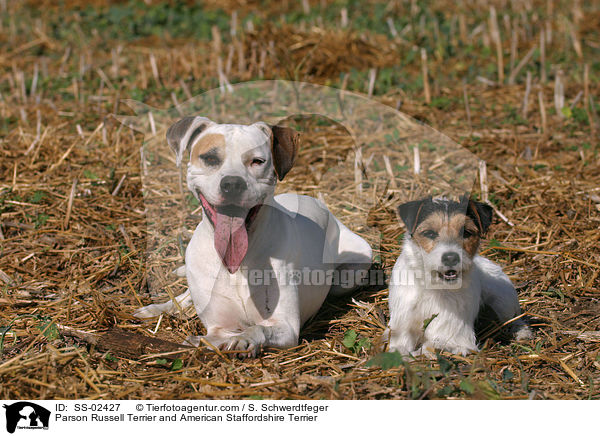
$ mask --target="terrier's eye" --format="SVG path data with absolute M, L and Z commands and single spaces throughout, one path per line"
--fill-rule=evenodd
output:
M 464 239 L 468 239 L 469 238 L 475 234 L 476 233 L 463 227 L 462 232 L 462 236 Z
M 422 236 L 432 240 L 434 240 L 438 237 L 438 233 L 432 230 L 426 230 L 422 232 L 421 233 Z
M 213 167 L 216 166 L 220 165 L 221 161 L 218 156 L 212 155 L 202 155 L 204 156 L 200 156 L 200 157 L 205 165 Z
M 265 163 L 265 159 L 259 158 L 254 158 L 251 163 L 252 166 L 259 166 Z

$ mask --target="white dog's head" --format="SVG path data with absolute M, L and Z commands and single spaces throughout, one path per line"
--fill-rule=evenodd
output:
M 472 200 L 465 196 L 458 201 L 428 198 L 403 204 L 398 209 L 399 214 L 406 226 L 411 240 L 421 251 L 425 273 L 431 277 L 434 282 L 448 285 L 457 284 L 462 277 L 469 272 L 472 265 L 472 260 L 477 252 L 481 237 L 487 230 L 491 222 L 492 210 L 489 205 Z
M 237 270 L 246 253 L 248 244 L 247 229 L 250 225 L 260 206 L 273 196 L 277 179 L 282 180 L 292 167 L 298 151 L 298 133 L 288 127 L 270 126 L 262 122 L 250 125 L 218 124 L 206 118 L 197 116 L 183 118 L 169 128 L 166 135 L 168 143 L 175 153 L 179 167 L 185 152 L 189 150 L 190 156 L 187 172 L 187 186 L 201 203 L 206 214 L 215 229 L 215 246 L 225 265 L 233 273 Z

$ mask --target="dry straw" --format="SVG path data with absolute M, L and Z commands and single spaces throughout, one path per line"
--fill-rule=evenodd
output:
M 428 53 L 419 45 L 427 40 L 432 25 L 415 1 L 396 12 L 412 16 L 413 22 L 389 36 L 352 30 L 355 18 L 350 8 L 334 18 L 347 27 L 288 24 L 246 24 L 247 3 L 211 1 L 239 23 L 224 35 L 214 30 L 214 41 L 180 40 L 173 51 L 153 37 L 133 43 L 114 41 L 123 49 L 105 50 L 105 42 L 91 36 L 88 44 L 71 44 L 55 39 L 33 21 L 11 19 L 0 39 L 0 115 L 7 120 L 0 143 L 0 344 L 0 398 L 88 398 L 92 399 L 171 398 L 375 399 L 380 398 L 599 398 L 600 254 L 598 247 L 600 216 L 600 164 L 596 150 L 594 97 L 600 92 L 589 54 L 595 15 L 584 16 L 580 6 L 573 9 L 573 23 L 556 13 L 545 18 L 551 29 L 516 2 L 510 2 L 511 29 L 498 32 L 497 17 L 489 5 L 458 6 L 444 1 L 439 12 L 455 16 L 454 52 L 460 54 L 464 44 L 485 43 L 488 22 L 496 52 L 491 62 L 496 75 L 462 86 L 462 79 L 447 79 L 446 71 L 465 71 L 458 60 Z M 483 187 L 497 214 L 481 252 L 503 265 L 517 287 L 524 311 L 535 329 L 535 340 L 521 344 L 509 342 L 492 319 L 479 325 L 482 352 L 467 357 L 445 356 L 454 363 L 420 360 L 384 370 L 365 364 L 384 347 L 380 339 L 387 320 L 387 290 L 367 287 L 348 299 L 327 301 L 319 314 L 302 329 L 300 345 L 288 350 L 266 350 L 260 358 L 241 361 L 206 347 L 190 350 L 177 347 L 186 336 L 203 332 L 197 317 L 167 317 L 142 323 L 130 315 L 138 306 L 182 293 L 186 280 L 147 262 L 146 245 L 159 230 L 146 220 L 149 205 L 143 200 L 141 177 L 143 163 L 157 157 L 139 155 L 142 136 L 118 125 L 110 115 L 128 110 L 117 102 L 135 89 L 160 88 L 148 93 L 147 104 L 166 106 L 174 89 L 181 101 L 204 89 L 257 77 L 262 72 L 267 77 L 334 83 L 344 76 L 343 87 L 372 94 L 380 101 L 443 130 L 487 162 Z M 339 199 L 321 195 L 337 216 L 362 235 L 371 227 L 379 232 L 377 260 L 388 273 L 399 252 L 403 229 L 394 212 L 400 200 L 425 194 L 414 171 L 418 151 L 391 155 L 379 167 L 364 148 L 360 160 L 345 129 L 313 118 L 295 121 L 304 134 L 299 161 L 279 189 L 319 196 L 318 178 L 342 159 L 350 159 L 352 169 L 339 176 Z M 585 66 L 562 65 L 565 103 L 575 101 L 572 113 L 586 112 L 588 123 L 556 115 L 544 105 L 554 89 L 531 64 L 544 61 L 537 55 L 542 40 L 547 57 L 572 50 Z M 175 228 L 194 229 L 200 211 L 182 211 L 180 187 L 165 185 L 156 198 Z M 402 67 L 413 82 L 422 77 L 423 89 L 393 87 L 381 94 L 376 92 L 385 68 L 398 67 L 398 53 L 405 55 L 415 49 L 415 61 Z M 155 249 L 162 265 L 182 265 L 183 236 Z M 373 345 L 362 349 L 343 346 L 344 334 L 351 329 Z M 66 75 L 76 70 L 77 81 L 67 80 L 61 92 L 49 92 L 43 84 Z M 372 196 L 374 206 L 364 212 L 364 204 L 352 200 L 360 190 Z M 511 52 L 508 85 L 502 83 L 504 49 Z M 516 108 L 528 121 L 511 123 L 507 108 Z M 369 186 L 360 166 L 386 182 Z M 435 164 L 419 156 L 421 174 Z M 306 1 L 288 8 L 313 9 L 316 3 Z M 410 178 L 397 177 L 397 166 L 407 167 Z M 6 2 L 6 7 L 16 14 L 22 2 Z M 491 61 L 477 56 L 476 67 L 487 67 Z M 155 279 L 161 286 L 161 295 L 151 294 Z M 365 72 L 358 85 L 351 71 Z M 368 70 L 377 71 L 377 80 L 368 81 Z M 281 10 L 263 10 L 279 18 Z M 164 159 L 174 160 L 165 146 Z M 367 223 L 356 220 L 367 213 Z M 68 7 L 83 1 L 69 0 Z

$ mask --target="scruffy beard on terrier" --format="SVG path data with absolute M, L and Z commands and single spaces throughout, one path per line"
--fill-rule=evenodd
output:
M 474 201 L 465 196 L 458 201 L 428 198 L 403 204 L 397 210 L 407 229 L 402 251 L 393 269 L 389 289 L 390 319 L 387 334 L 389 338 L 389 349 L 404 354 L 433 356 L 436 350 L 444 350 L 454 354 L 466 355 L 479 350 L 473 326 L 481 305 L 486 304 L 495 312 L 500 322 L 504 323 L 516 317 L 521 313 L 516 291 L 510 280 L 499 265 L 477 254 L 480 241 L 491 223 L 492 210 L 489 205 Z M 531 330 L 520 317 L 509 324 L 517 340 L 531 338 Z

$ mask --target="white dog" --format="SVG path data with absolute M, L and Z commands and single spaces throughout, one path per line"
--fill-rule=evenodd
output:
M 477 254 L 481 235 L 485 233 L 491 222 L 492 210 L 488 205 L 463 197 L 458 201 L 425 199 L 406 203 L 399 207 L 398 212 L 407 229 L 402 252 L 393 269 L 389 290 L 389 349 L 404 354 L 425 354 L 432 357 L 434 349 L 441 349 L 456 354 L 465 355 L 478 350 L 474 329 L 474 323 L 483 302 L 492 308 L 502 324 L 521 314 L 517 294 L 510 280 L 498 265 Z M 518 340 L 532 337 L 529 328 L 521 318 L 510 323 Z
M 318 311 L 328 294 L 338 295 L 355 289 L 366 276 L 372 259 L 372 251 L 367 242 L 352 232 L 330 213 L 322 203 L 311 197 L 292 194 L 273 196 L 277 179 L 282 180 L 293 164 L 297 153 L 297 133 L 289 128 L 268 125 L 261 122 L 250 125 L 217 124 L 204 117 L 186 117 L 167 130 L 167 141 L 175 152 L 179 166 L 186 150 L 190 152 L 187 174 L 187 186 L 203 205 L 204 217 L 196 229 L 186 251 L 185 268 L 189 289 L 174 301 L 146 306 L 136 311 L 135 315 L 142 318 L 156 316 L 162 312 L 173 313 L 192 304 L 207 330 L 206 341 L 222 349 L 240 351 L 240 355 L 254 355 L 263 347 L 285 348 L 298 345 L 300 327 Z M 196 346 L 200 345 L 201 337 L 189 337 L 188 342 Z

